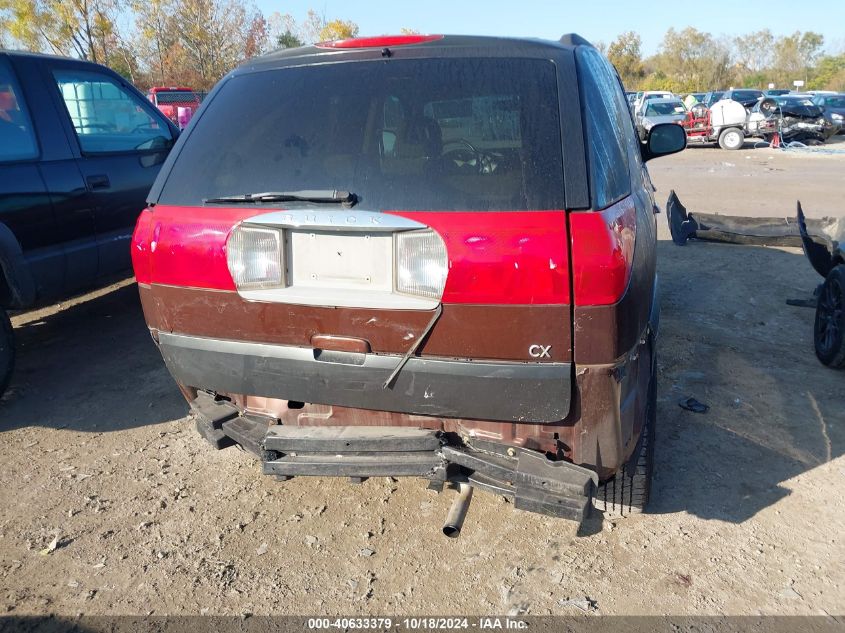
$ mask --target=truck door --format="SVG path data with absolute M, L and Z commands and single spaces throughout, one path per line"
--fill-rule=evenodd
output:
M 166 119 L 139 93 L 114 73 L 80 62 L 57 60 L 49 63 L 49 79 L 55 87 L 54 95 L 67 116 L 64 122 L 77 146 L 77 163 L 82 174 L 93 211 L 97 246 L 99 276 L 110 276 L 130 269 L 129 241 L 139 213 L 144 208 L 146 196 L 176 136 Z

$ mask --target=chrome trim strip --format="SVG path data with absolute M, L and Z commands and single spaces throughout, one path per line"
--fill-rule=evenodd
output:
M 423 224 L 400 216 L 378 212 L 353 209 L 294 209 L 296 210 L 275 211 L 254 216 L 243 221 L 244 224 L 259 225 L 266 225 L 283 228 L 354 231 L 377 232 L 391 232 L 423 229 L 428 228 Z

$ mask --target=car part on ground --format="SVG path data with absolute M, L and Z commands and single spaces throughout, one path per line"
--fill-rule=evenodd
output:
M 678 124 L 655 124 L 640 143 L 614 68 L 586 40 L 571 34 L 557 42 L 454 36 L 366 38 L 272 53 L 234 71 L 218 84 L 153 187 L 133 237 L 133 257 L 145 318 L 169 370 L 198 414 L 198 429 L 218 448 L 234 441 L 261 457 L 264 473 L 283 479 L 295 476 L 415 476 L 435 484 L 467 484 L 513 498 L 515 507 L 580 521 L 596 496 L 623 514 L 636 511 L 648 498 L 659 301 L 653 195 L 641 161 L 684 149 L 687 135 Z
M 789 305 L 815 306 L 814 343 L 816 355 L 823 364 L 833 368 L 845 368 L 845 249 L 845 218 L 806 218 L 799 200 L 796 218 L 754 218 L 690 212 L 682 205 L 675 192 L 671 191 L 666 205 L 668 223 L 673 242 L 682 246 L 690 239 L 747 245 L 801 247 L 812 266 L 825 280 L 817 290 L 815 302 L 788 300 Z
M 676 245 L 685 245 L 688 239 L 754 245 L 802 247 L 799 222 L 793 218 L 731 216 L 687 211 L 673 189 L 669 195 L 666 206 L 668 224 L 673 241 Z M 806 221 L 813 235 L 822 236 L 840 221 L 832 219 L 811 219 Z

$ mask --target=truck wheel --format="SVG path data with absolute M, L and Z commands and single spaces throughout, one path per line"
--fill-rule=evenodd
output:
M 822 286 L 817 303 L 814 327 L 814 344 L 817 357 L 824 364 L 832 368 L 845 368 L 845 264 L 839 264 L 831 270 Z
M 656 359 L 653 355 L 651 380 L 649 388 L 645 420 L 639 451 L 636 460 L 630 459 L 613 478 L 599 486 L 594 499 L 594 506 L 609 518 L 622 517 L 643 512 L 649 500 L 653 468 L 656 418 Z
M 0 398 L 4 394 L 12 375 L 14 365 L 15 355 L 14 335 L 10 320 L 5 310 L 0 310 Z
M 742 148 L 744 141 L 744 135 L 741 129 L 735 128 L 726 128 L 720 133 L 718 141 L 720 148 L 728 150 L 738 150 Z

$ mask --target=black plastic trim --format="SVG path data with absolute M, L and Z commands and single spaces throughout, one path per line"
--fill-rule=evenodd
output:
M 319 359 L 311 348 L 222 340 L 159 332 L 160 348 L 168 369 L 178 382 L 187 386 L 223 393 L 243 394 L 357 408 L 441 417 L 536 423 L 556 422 L 565 419 L 570 409 L 572 363 L 526 363 L 410 358 L 389 388 L 385 389 L 383 385 L 402 358 L 395 355 L 336 353 L 330 363 Z M 341 362 L 348 354 L 349 363 Z

